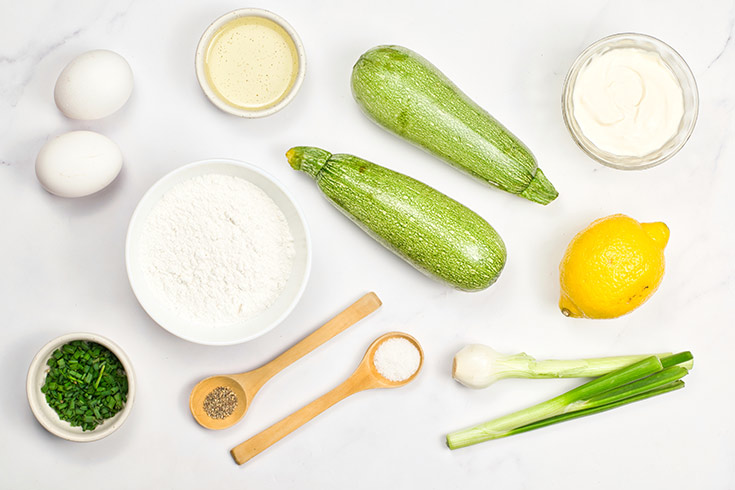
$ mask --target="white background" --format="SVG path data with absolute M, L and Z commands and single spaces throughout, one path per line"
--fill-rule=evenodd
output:
M 228 0 L 87 2 L 2 0 L 0 19 L 0 243 L 0 488 L 47 488 L 496 488 L 500 489 L 651 488 L 727 489 L 735 487 L 735 388 L 731 379 L 735 277 L 732 186 L 735 66 L 733 2 L 650 1 L 460 2 L 373 0 L 367 2 L 289 1 L 243 4 Z M 126 225 L 137 201 L 156 179 L 188 162 L 214 157 L 236 158 L 259 165 L 275 175 L 298 197 L 310 223 L 314 245 L 313 270 L 306 292 L 290 318 L 266 336 L 236 347 L 206 347 L 182 341 L 155 325 L 137 304 L 126 279 L 123 254 Z M 357 155 L 421 179 L 476 210 L 496 228 L 507 244 L 510 259 L 499 281 L 484 293 L 460 293 L 431 281 L 382 248 L 330 206 L 307 176 L 290 170 L 283 155 L 293 145 L 312 145 Z M 690 63 L 701 93 L 700 117 L 692 139 L 674 159 L 652 170 L 624 173 L 595 164 L 576 147 L 563 124 L 559 103 L 564 75 L 578 53 L 598 38 L 621 31 L 645 32 L 669 43 Z M 368 47 L 387 43 L 401 44 L 420 52 L 530 146 L 561 197 L 547 207 L 486 187 L 377 127 L 361 114 L 349 91 L 351 65 Z M 502 351 L 563 358 L 691 349 L 697 360 L 685 390 L 589 418 L 452 452 L 443 445 L 443 434 L 543 400 L 576 385 L 579 381 L 507 380 L 481 392 L 464 389 L 449 374 L 453 353 L 469 342 L 487 343 Z M 284 111 L 262 120 L 245 120 L 219 112 L 203 96 L 194 77 L 193 56 L 199 36 L 215 17 L 238 7 L 265 7 L 285 17 L 301 35 L 308 57 L 307 77 L 297 98 Z M 130 355 L 138 377 L 138 398 L 128 423 L 108 439 L 89 444 L 70 443 L 48 434 L 34 419 L 25 400 L 25 374 L 33 354 L 52 337 L 81 329 L 111 337 Z M 659 291 L 638 311 L 612 322 L 564 319 L 557 308 L 559 260 L 569 239 L 592 220 L 619 211 L 643 221 L 665 221 L 671 229 L 666 274 Z M 280 374 L 264 387 L 241 424 L 217 434 L 198 427 L 188 411 L 188 394 L 195 381 L 212 373 L 245 371 L 265 363 L 370 289 L 385 301 L 381 310 Z M 426 351 L 425 369 L 415 383 L 399 390 L 364 392 L 346 400 L 244 466 L 235 466 L 227 450 L 335 386 L 351 373 L 371 340 L 394 328 L 416 335 Z M 44 192 L 34 177 L 34 158 L 45 140 L 71 129 L 93 129 L 117 141 L 125 156 L 123 173 L 107 190 L 86 199 L 61 199 Z M 60 70 L 77 54 L 93 48 L 112 48 L 127 58 L 135 74 L 135 91 L 126 108 L 108 119 L 90 123 L 66 120 L 53 105 L 53 87 Z

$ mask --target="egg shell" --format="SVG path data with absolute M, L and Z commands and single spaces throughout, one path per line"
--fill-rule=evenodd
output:
M 112 51 L 106 50 L 94 50 L 83 53 L 71 61 L 63 70 L 57 80 L 54 92 L 54 98 L 57 106 L 62 113 L 71 119 L 90 120 L 104 118 L 116 112 L 126 103 L 130 96 L 133 88 L 133 75 L 130 66 L 122 56 Z
M 114 180 L 121 170 L 123 158 L 119 147 L 107 137 L 91 131 L 73 131 L 61 135 L 47 142 L 41 149 L 36 160 L 36 175 L 42 186 L 51 193 L 63 197 L 83 197 L 102 190 Z

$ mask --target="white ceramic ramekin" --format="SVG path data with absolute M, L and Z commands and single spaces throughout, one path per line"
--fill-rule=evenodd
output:
M 128 417 L 132 409 L 136 393 L 136 383 L 132 364 L 123 350 L 116 344 L 107 338 L 93 333 L 76 332 L 63 335 L 52 340 L 42 347 L 31 362 L 27 377 L 26 388 L 28 401 L 33 414 L 42 426 L 51 433 L 59 437 L 76 442 L 89 442 L 101 439 L 109 435 L 120 427 Z M 67 422 L 60 419 L 58 415 L 46 402 L 45 394 L 41 392 L 48 370 L 47 362 L 57 348 L 76 340 L 80 340 L 97 343 L 109 349 L 120 361 L 126 373 L 128 381 L 128 390 L 126 402 L 122 410 L 90 431 L 84 431 L 79 427 L 73 427 Z
M 196 76 L 203 91 L 210 101 L 222 111 L 245 118 L 255 118 L 264 117 L 278 112 L 291 102 L 296 95 L 304 80 L 306 68 L 306 57 L 303 43 L 294 28 L 283 18 L 267 10 L 254 8 L 245 8 L 232 11 L 218 18 L 206 29 L 201 37 L 196 50 L 195 61 Z M 239 108 L 229 104 L 217 95 L 208 82 L 205 70 L 205 60 L 207 51 L 214 36 L 222 26 L 235 19 L 243 17 L 254 17 L 261 17 L 273 21 L 285 30 L 292 40 L 296 48 L 298 59 L 298 70 L 296 78 L 288 93 L 275 105 L 255 110 L 250 110 Z

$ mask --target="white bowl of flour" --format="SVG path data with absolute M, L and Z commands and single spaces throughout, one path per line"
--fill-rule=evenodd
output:
M 152 186 L 140 201 L 131 218 L 126 241 L 126 265 L 130 284 L 141 306 L 161 326 L 178 337 L 200 344 L 228 345 L 247 341 L 269 332 L 290 313 L 302 295 L 309 275 L 311 263 L 311 244 L 304 215 L 288 191 L 270 175 L 255 166 L 235 160 L 214 159 L 189 164 L 166 175 Z

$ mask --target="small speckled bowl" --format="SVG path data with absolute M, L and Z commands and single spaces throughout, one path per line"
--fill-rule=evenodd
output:
M 102 439 L 118 429 L 125 421 L 131 412 L 135 397 L 136 389 L 135 377 L 132 365 L 128 357 L 120 347 L 109 339 L 93 333 L 69 333 L 53 339 L 41 348 L 32 361 L 28 372 L 26 387 L 28 401 L 33 414 L 41 425 L 52 434 L 67 440 L 77 442 L 90 442 Z M 67 422 L 60 419 L 58 415 L 47 403 L 45 397 L 41 390 L 49 369 L 46 363 L 56 349 L 74 340 L 82 340 L 99 344 L 110 350 L 120 361 L 126 373 L 128 380 L 128 390 L 126 402 L 122 410 L 90 431 L 84 431 L 79 427 L 73 427 Z
M 204 93 L 213 104 L 224 112 L 246 118 L 258 118 L 267 116 L 278 112 L 291 102 L 300 88 L 305 77 L 306 65 L 306 57 L 304 47 L 299 36 L 291 25 L 283 18 L 267 10 L 254 8 L 246 8 L 232 11 L 216 19 L 204 32 L 197 46 L 195 58 L 195 68 L 198 81 Z M 276 104 L 259 109 L 252 110 L 236 107 L 228 103 L 217 95 L 208 82 L 205 70 L 205 60 L 207 51 L 212 40 L 219 29 L 229 22 L 242 17 L 260 17 L 270 20 L 283 28 L 293 41 L 298 57 L 298 71 L 295 79 L 287 94 Z

